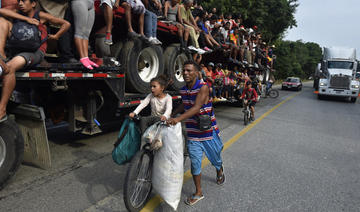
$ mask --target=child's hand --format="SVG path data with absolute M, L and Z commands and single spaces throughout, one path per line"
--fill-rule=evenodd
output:
M 132 112 L 132 113 L 129 114 L 130 119 L 131 118 L 135 118 L 134 117 L 136 114 Z
M 164 116 L 159 117 L 161 118 L 161 121 L 166 121 L 168 119 Z

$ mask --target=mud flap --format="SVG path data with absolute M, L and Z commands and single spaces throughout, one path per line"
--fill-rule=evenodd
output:
M 22 134 L 24 139 L 24 162 L 30 164 L 34 165 L 43 169 L 47 169 L 51 168 L 51 158 L 46 128 L 45 123 L 45 116 L 43 108 L 31 105 L 21 104 L 11 109 L 11 113 L 15 115 L 15 119 Z

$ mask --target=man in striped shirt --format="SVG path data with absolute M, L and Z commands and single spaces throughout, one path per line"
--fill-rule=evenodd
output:
M 189 205 L 194 205 L 200 200 L 204 198 L 201 187 L 201 165 L 203 153 L 204 153 L 217 171 L 216 180 L 217 184 L 222 185 L 225 181 L 225 176 L 223 170 L 223 165 L 221 157 L 221 152 L 223 148 L 223 145 L 219 136 L 219 131 L 211 102 L 209 96 L 209 89 L 206 83 L 202 83 L 197 77 L 200 69 L 196 63 L 192 61 L 188 61 L 184 63 L 183 75 L 186 85 L 180 91 L 182 98 L 182 104 L 174 111 L 173 115 L 183 112 L 183 114 L 177 117 L 168 120 L 169 124 L 174 125 L 181 121 L 185 121 L 187 130 L 188 140 L 187 146 L 191 163 L 191 171 L 196 188 L 196 192 L 188 198 L 186 199 L 185 203 Z M 199 115 L 208 115 L 211 119 L 211 126 L 209 130 L 200 130 L 199 121 Z

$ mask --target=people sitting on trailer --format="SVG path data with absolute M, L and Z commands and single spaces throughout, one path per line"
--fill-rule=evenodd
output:
M 145 9 L 144 24 L 144 32 L 146 37 L 151 44 L 156 45 L 161 45 L 162 43 L 161 41 L 157 39 L 157 16 L 161 14 L 162 7 L 161 3 L 157 0 L 142 0 L 145 6 L 146 10 Z
M 206 16 L 206 12 L 202 10 L 200 10 L 195 18 L 197 25 L 201 31 L 200 36 L 198 42 L 199 40 L 200 47 L 201 47 L 206 51 L 210 51 L 210 49 L 220 48 L 221 47 L 219 43 L 213 38 L 209 32 L 208 28 L 206 28 L 204 21 L 204 20 Z
M 188 44 L 189 34 L 189 30 L 191 30 L 187 27 L 184 27 L 184 25 L 180 11 L 180 9 L 179 0 L 170 0 L 172 1 L 167 1 L 165 2 L 164 13 L 164 17 L 168 20 L 174 23 L 178 29 L 178 34 L 180 42 L 180 46 L 184 51 Z
M 0 19 L 0 56 L 6 61 L 7 68 L 3 74 L 2 93 L 0 103 L 0 119 L 6 118 L 6 107 L 10 97 L 15 87 L 16 81 L 15 76 L 15 72 L 25 67 L 31 67 L 40 63 L 43 59 L 47 47 L 46 38 L 49 39 L 57 40 L 70 28 L 70 23 L 62 19 L 53 16 L 44 12 L 36 10 L 37 0 L 18 0 L 18 6 L 19 10 L 17 12 L 7 9 L 1 8 L 0 11 L 1 18 Z M 48 34 L 45 26 L 44 25 L 46 22 L 61 26 L 56 34 Z M 5 44 L 8 44 L 10 50 L 5 53 Z M 12 21 L 7 20 L 6 18 L 12 19 Z

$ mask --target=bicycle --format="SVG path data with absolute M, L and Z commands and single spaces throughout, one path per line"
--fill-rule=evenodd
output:
M 135 155 L 130 162 L 125 179 L 124 184 L 124 199 L 125 205 L 128 210 L 132 212 L 137 212 L 141 210 L 145 205 L 147 201 L 150 196 L 152 189 L 152 181 L 151 179 L 152 175 L 153 161 L 155 153 L 155 150 L 152 149 L 150 143 L 146 143 Z M 186 150 L 186 143 L 185 142 L 184 155 L 184 165 L 187 155 Z M 186 137 L 183 132 L 183 141 L 186 141 Z M 163 121 L 161 124 L 165 124 Z
M 251 115 L 250 106 L 249 106 L 251 102 L 252 101 L 249 101 L 245 104 L 243 105 L 245 106 L 243 111 L 244 115 L 244 125 L 247 125 L 250 121 L 251 123 Z
M 279 95 L 279 91 L 274 89 L 272 89 L 272 83 L 266 90 L 266 92 L 265 97 L 269 96 L 271 98 L 277 98 Z

